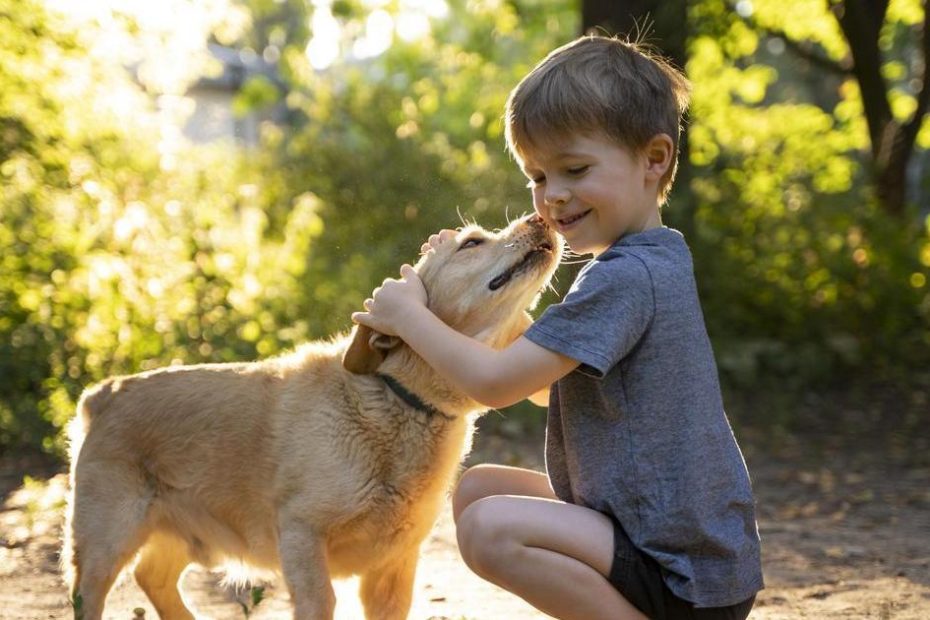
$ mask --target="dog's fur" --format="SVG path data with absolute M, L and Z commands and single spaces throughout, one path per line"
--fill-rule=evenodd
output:
M 360 574 L 360 596 L 368 618 L 405 618 L 409 609 L 419 546 L 432 526 L 470 440 L 473 415 L 486 409 L 448 384 L 403 343 L 358 327 L 350 337 L 307 344 L 292 354 L 254 363 L 184 366 L 109 379 L 82 394 L 71 428 L 71 492 L 62 561 L 78 616 L 88 620 L 101 618 L 107 593 L 121 570 L 138 555 L 134 576 L 162 618 L 192 618 L 179 593 L 178 580 L 190 562 L 207 566 L 236 565 L 283 574 L 292 598 L 295 618 L 331 618 L 335 602 L 330 578 Z M 555 236 L 538 218 L 529 216 L 494 234 L 472 225 L 423 255 L 415 267 L 428 292 L 430 309 L 450 325 L 499 349 L 514 340 L 531 322 L 527 312 L 558 264 L 560 249 Z M 408 405 L 373 371 L 391 376 L 437 411 L 431 414 Z M 504 285 L 492 291 L 488 283 L 531 255 Z

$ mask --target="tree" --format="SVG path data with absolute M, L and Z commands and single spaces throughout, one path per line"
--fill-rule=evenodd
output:
M 858 84 L 869 137 L 871 178 L 879 201 L 885 211 L 896 216 L 903 215 L 908 199 L 908 172 L 915 150 L 915 144 L 930 102 L 930 13 L 926 9 L 926 2 L 903 2 L 889 15 L 889 0 L 827 0 L 827 7 L 839 26 L 846 46 L 838 51 L 824 44 L 820 34 L 810 31 L 801 36 L 790 33 L 797 28 L 774 26 L 768 18 L 756 18 L 758 14 L 772 16 L 766 10 L 768 3 L 764 1 L 754 3 L 729 3 L 732 14 L 741 16 L 747 24 L 762 35 L 783 41 L 790 51 L 828 74 L 854 78 Z M 584 32 L 598 30 L 630 36 L 635 39 L 652 23 L 654 36 L 663 52 L 683 67 L 687 63 L 688 5 L 695 6 L 701 2 L 641 0 L 617 2 L 609 0 L 585 0 L 582 4 L 582 27 Z M 896 62 L 891 53 L 897 53 L 902 57 L 897 62 L 906 69 L 906 79 L 889 79 L 888 66 Z M 911 99 L 906 112 L 895 113 L 896 101 L 903 94 Z M 682 152 L 686 154 L 687 142 L 685 138 Z M 893 37 L 900 42 L 890 43 Z
M 771 376 L 803 381 L 830 376 L 840 368 L 909 355 L 921 359 L 930 340 L 930 295 L 926 294 L 930 249 L 926 229 L 908 214 L 905 177 L 916 148 L 930 146 L 930 127 L 920 131 L 927 104 L 926 11 L 921 1 L 797 0 L 788 12 L 781 0 L 693 0 L 673 2 L 583 0 L 583 27 L 638 38 L 652 19 L 650 41 L 685 68 L 694 85 L 683 170 L 666 215 L 670 224 L 686 231 L 693 252 L 709 323 L 725 378 L 753 384 Z
M 885 212 L 898 217 L 903 216 L 908 200 L 908 172 L 915 150 L 915 144 L 930 103 L 930 16 L 925 1 L 900 2 L 891 13 L 888 0 L 827 0 L 827 7 L 839 26 L 845 43 L 845 48 L 834 51 L 824 45 L 822 39 L 814 33 L 800 38 L 779 27 L 770 25 L 741 11 L 747 23 L 764 35 L 784 42 L 789 50 L 828 74 L 854 78 L 857 82 L 870 143 L 870 170 L 877 198 Z
M 909 118 L 898 120 L 893 113 L 889 95 L 889 86 L 883 74 L 884 60 L 880 40 L 881 31 L 886 22 L 889 0 L 829 0 L 830 10 L 838 21 L 847 40 L 852 60 L 851 70 L 859 84 L 869 131 L 874 176 L 879 199 L 888 212 L 897 215 L 902 214 L 905 208 L 908 165 L 913 154 L 915 141 L 930 102 L 930 15 L 923 1 L 923 23 L 912 28 L 911 34 L 915 42 L 911 63 L 915 68 L 914 79 L 917 83 L 915 107 Z

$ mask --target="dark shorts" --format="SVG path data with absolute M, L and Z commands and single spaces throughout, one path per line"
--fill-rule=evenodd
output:
M 635 547 L 621 526 L 614 519 L 614 558 L 609 577 L 609 581 L 627 600 L 648 617 L 655 620 L 745 620 L 754 604 L 755 596 L 743 602 L 728 607 L 700 608 L 694 607 L 692 603 L 678 597 L 666 585 L 657 562 L 652 558 Z

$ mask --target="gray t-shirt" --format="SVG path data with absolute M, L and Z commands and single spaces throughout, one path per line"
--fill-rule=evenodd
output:
M 622 237 L 581 271 L 562 302 L 549 307 L 524 335 L 533 342 L 581 362 L 579 367 L 552 386 L 547 424 L 546 465 L 552 487 L 560 499 L 612 515 L 617 519 L 635 545 L 661 565 L 666 583 L 676 595 L 704 608 L 740 603 L 763 587 L 759 540 L 749 476 L 723 408 L 716 367 L 696 289 L 690 252 L 681 234 L 663 226 Z

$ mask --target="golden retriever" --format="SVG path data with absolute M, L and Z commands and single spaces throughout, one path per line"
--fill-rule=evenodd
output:
M 62 560 L 77 618 L 100 619 L 108 591 L 123 568 L 138 555 L 134 576 L 162 618 L 193 618 L 179 591 L 179 580 L 187 565 L 228 566 L 282 574 L 291 595 L 295 618 L 331 618 L 335 600 L 330 578 L 360 575 L 360 598 L 368 618 L 405 618 L 410 606 L 419 546 L 432 527 L 470 441 L 474 415 L 486 409 L 452 387 L 402 342 L 357 327 L 350 336 L 306 344 L 291 354 L 252 363 L 209 364 L 168 368 L 105 381 L 83 393 L 71 427 L 71 491 Z M 415 267 L 428 292 L 429 308 L 452 327 L 501 349 L 521 334 L 532 320 L 527 313 L 559 263 L 560 245 L 554 233 L 536 216 L 528 216 L 493 234 L 473 225 L 423 255 Z

